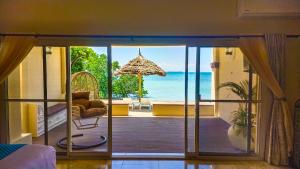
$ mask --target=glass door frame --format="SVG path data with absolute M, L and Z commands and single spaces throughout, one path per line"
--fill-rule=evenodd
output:
M 108 100 L 107 113 L 108 117 L 107 126 L 108 135 L 107 142 L 107 147 L 106 151 L 100 152 L 92 152 L 94 151 L 86 152 L 75 152 L 70 148 L 69 149 L 70 154 L 69 154 L 68 158 L 73 159 L 81 159 L 81 157 L 84 157 L 90 159 L 97 159 L 101 158 L 110 159 L 112 156 L 112 57 L 111 44 L 102 42 L 101 43 L 83 44 L 72 44 L 68 46 L 69 48 L 73 46 L 78 46 L 99 47 L 103 47 L 107 49 L 107 62 L 108 92 Z M 68 137 L 71 138 L 72 133 L 71 129 L 72 127 L 71 116 L 69 121 L 68 119 L 68 127 L 70 132 L 68 133 Z M 69 139 L 68 146 L 69 147 L 71 147 L 71 139 Z M 68 57 L 69 58 L 71 59 L 70 53 L 70 51 Z M 71 91 L 69 91 L 70 97 L 71 95 Z M 71 98 L 70 102 L 72 102 L 72 97 L 69 98 Z M 69 88 L 71 89 L 71 83 Z M 71 73 L 69 76 L 71 77 Z
M 66 103 L 67 111 L 67 124 L 71 113 L 71 109 L 69 100 L 70 96 L 68 95 L 68 91 L 70 88 L 68 85 L 70 80 L 70 76 L 67 75 L 70 73 L 70 64 L 69 51 L 69 47 L 65 46 L 51 45 L 51 47 L 56 47 L 65 48 L 66 60 L 66 89 L 65 98 L 63 99 L 49 99 L 48 96 L 48 90 L 47 59 L 47 53 L 46 48 L 50 46 L 41 45 L 43 46 L 36 45 L 35 47 L 42 47 L 42 69 L 43 93 L 43 98 L 39 99 L 23 98 L 8 98 L 8 79 L 6 79 L 4 83 L 5 87 L 5 111 L 8 118 L 9 118 L 9 108 L 8 104 L 11 102 L 15 102 L 22 103 L 26 102 L 43 103 L 44 129 L 44 145 L 49 145 L 48 142 L 48 111 L 47 106 L 48 108 L 48 103 L 52 102 L 59 103 Z M 64 152 L 57 152 L 56 154 L 59 156 L 68 156 L 69 154 L 69 146 L 66 147 L 68 147 L 66 151 Z M 9 121 L 8 119 L 6 126 L 9 126 Z M 68 131 L 69 127 L 67 127 L 66 134 L 68 134 Z M 72 142 L 70 141 L 68 136 L 68 140 L 67 143 Z M 9 132 L 8 130 L 8 134 L 9 136 Z
M 199 118 L 195 117 L 199 117 L 200 109 L 199 103 L 200 97 L 199 93 L 200 91 L 200 49 L 201 48 L 196 45 L 188 45 L 187 43 L 185 50 L 185 103 L 184 107 L 185 129 L 185 156 L 187 159 L 192 158 L 197 158 L 199 155 Z M 192 152 L 189 151 L 189 140 L 188 136 L 189 132 L 189 126 L 188 128 L 189 123 L 188 116 L 188 102 L 189 80 L 188 82 L 189 62 L 189 48 L 193 48 L 196 47 L 196 65 L 195 92 L 195 99 L 194 124 L 195 124 L 194 129 L 194 138 L 193 143 L 194 151 Z
M 221 100 L 205 99 L 201 99 L 200 86 L 201 85 L 200 80 L 200 68 L 201 48 L 209 47 L 213 48 L 214 47 L 235 47 L 235 45 L 225 46 L 214 45 L 192 44 L 186 44 L 185 63 L 185 114 L 184 112 L 185 118 L 185 156 L 187 159 L 194 158 L 200 158 L 206 156 L 253 156 L 256 152 L 250 152 L 251 142 L 251 129 L 252 123 L 251 119 L 252 111 L 252 104 L 261 102 L 258 100 L 253 100 L 252 97 L 253 71 L 249 64 L 248 78 L 249 82 L 249 95 L 247 100 Z M 228 153 L 206 152 L 201 152 L 199 142 L 201 137 L 199 132 L 200 122 L 200 102 L 205 102 L 209 103 L 213 102 L 218 103 L 216 102 L 239 103 L 244 103 L 248 104 L 247 109 L 248 114 L 247 115 L 248 122 L 247 133 L 247 148 L 246 153 Z M 189 122 L 188 117 L 188 89 L 189 91 L 188 82 L 189 60 L 189 48 L 196 48 L 196 67 L 195 90 L 195 104 L 194 121 L 195 125 L 194 132 L 194 136 L 195 136 L 193 141 L 194 145 L 194 152 L 190 152 L 188 149 L 189 145 L 188 130 L 189 130 L 188 126 Z
M 5 113 L 9 118 L 9 108 L 8 103 L 13 102 L 38 102 L 43 103 L 44 111 L 44 127 L 45 131 L 44 136 L 44 145 L 48 145 L 48 111 L 47 106 L 49 102 L 55 102 L 66 103 L 67 111 L 67 128 L 66 132 L 67 136 L 67 147 L 66 152 L 57 152 L 56 154 L 58 158 L 66 158 L 75 159 L 84 156 L 88 158 L 96 158 L 100 157 L 111 158 L 112 150 L 112 70 L 111 44 L 107 43 L 100 43 L 93 44 L 88 46 L 99 47 L 106 47 L 107 49 L 108 87 L 108 133 L 107 151 L 103 152 L 73 152 L 71 147 L 72 141 L 72 104 L 71 81 L 71 61 L 70 50 L 71 46 L 86 46 L 86 44 L 77 43 L 73 43 L 66 45 L 62 45 L 58 42 L 59 43 L 54 43 L 39 45 L 35 45 L 35 47 L 42 47 L 43 67 L 43 97 L 42 99 L 12 98 L 8 98 L 8 82 L 7 78 L 4 82 L 5 100 Z M 47 61 L 46 63 L 47 56 L 46 47 L 50 47 L 58 47 L 65 48 L 66 62 L 66 93 L 64 99 L 49 99 L 47 91 Z M 4 126 L 9 126 L 9 122 L 8 120 Z M 9 138 L 9 130 L 8 132 L 8 140 Z
M 198 147 L 198 152 L 189 152 L 187 148 L 188 148 L 188 137 L 187 139 L 188 129 L 187 113 L 188 109 L 187 105 L 188 103 L 188 60 L 188 47 L 229 47 L 236 46 L 235 38 L 192 38 L 176 38 L 176 36 L 172 38 L 163 38 L 165 37 L 157 38 L 146 37 L 138 38 L 131 38 L 127 37 L 114 39 L 110 39 L 109 37 L 97 38 L 73 37 L 69 37 L 70 39 L 62 37 L 46 37 L 40 38 L 38 44 L 35 46 L 44 46 L 67 47 L 67 69 L 68 69 L 66 89 L 69 93 L 66 93 L 66 99 L 61 100 L 68 103 L 68 124 L 67 133 L 69 138 L 68 141 L 68 146 L 67 155 L 62 158 L 79 158 L 83 156 L 87 158 L 94 158 L 103 157 L 111 159 L 112 157 L 112 68 L 112 55 L 111 57 L 112 49 L 112 44 L 116 44 L 118 45 L 123 44 L 148 43 L 158 44 L 169 45 L 186 45 L 185 58 L 185 104 L 184 109 L 185 113 L 184 136 L 184 154 L 186 159 L 199 158 L 209 154 L 207 153 L 203 154 L 199 153 L 199 149 Z M 84 46 L 103 47 L 107 47 L 107 54 L 108 60 L 107 62 L 108 76 L 108 141 L 107 152 L 74 152 L 70 149 L 71 141 L 71 108 L 70 110 L 71 102 L 71 94 L 70 87 L 71 89 L 70 79 L 71 75 L 70 54 L 70 46 Z M 55 102 L 59 100 L 47 99 L 10 99 L 6 98 L 6 106 L 9 101 L 22 101 L 26 102 L 30 101 L 34 102 L 38 101 L 43 102 Z M 199 114 L 200 108 L 198 101 L 198 109 L 196 113 Z M 247 100 L 246 102 L 252 103 L 254 101 Z M 212 154 L 218 156 L 223 154 Z M 7 116 L 9 112 L 6 110 Z M 195 133 L 198 135 L 198 141 L 199 139 L 199 134 Z M 199 141 L 197 146 L 199 146 Z M 234 154 L 235 156 L 239 154 Z M 200 69 L 200 62 L 199 67 Z M 7 92 L 7 85 L 6 90 Z

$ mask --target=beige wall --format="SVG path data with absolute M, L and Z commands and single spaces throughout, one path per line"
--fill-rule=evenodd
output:
M 240 98 L 230 90 L 226 88 L 222 88 L 218 89 L 221 84 L 227 82 L 233 82 L 238 83 L 245 80 L 248 80 L 249 78 L 248 72 L 244 72 L 244 57 L 241 51 L 237 48 L 233 48 L 233 55 L 226 55 L 225 52 L 226 48 L 214 48 L 213 56 L 215 61 L 219 62 L 219 68 L 213 69 L 213 73 L 215 94 L 215 98 L 221 100 L 240 100 Z M 216 115 L 228 122 L 230 122 L 232 118 L 232 111 L 238 110 L 238 103 L 216 103 L 216 107 L 215 111 Z M 256 76 L 254 73 L 253 78 L 253 84 L 256 84 Z
M 300 62 L 300 39 L 294 39 L 296 38 L 292 39 L 289 39 L 287 42 L 286 64 L 285 74 L 286 76 L 285 82 L 286 86 L 284 90 L 287 96 L 287 99 L 289 106 L 290 109 L 293 113 L 294 109 L 294 104 L 297 99 L 300 99 L 300 66 L 299 68 Z M 233 75 L 239 72 L 242 73 L 240 69 L 242 68 L 240 67 L 236 66 L 241 64 L 237 62 L 242 62 L 242 60 L 236 60 L 236 64 L 220 64 L 220 70 L 218 71 L 220 79 L 222 77 L 223 77 L 223 81 L 226 80 L 230 80 L 230 78 L 234 78 L 234 76 Z M 219 116 L 226 120 L 227 122 L 230 118 L 230 115 L 229 110 L 231 110 L 235 108 L 233 107 L 226 107 L 219 104 L 216 104 L 217 109 L 216 109 L 219 114 Z M 232 76 L 230 72 L 227 76 L 221 73 L 225 74 L 227 73 L 221 70 L 223 69 L 222 65 L 229 68 L 226 68 L 227 70 L 236 71 L 238 72 L 232 74 Z M 232 97 L 234 98 L 234 96 L 230 96 L 231 95 L 227 93 L 228 91 L 221 89 L 225 93 L 220 94 L 223 98 L 227 96 L 231 98 Z M 244 78 L 247 78 L 245 74 L 243 75 L 238 75 Z M 220 51 L 214 50 L 214 54 L 218 53 Z M 237 80 L 231 79 L 232 81 L 236 81 Z M 218 83 L 220 84 L 222 80 Z M 265 112 L 260 112 L 263 113 Z
M 20 137 L 21 137 L 22 131 L 22 118 L 21 120 L 22 112 L 22 103 L 12 102 L 10 103 L 9 104 L 9 129 L 10 139 L 9 137 L 10 142 L 12 142 Z M 22 66 L 20 65 L 12 72 L 8 79 L 9 81 L 14 81 L 14 83 L 9 83 L 8 84 L 8 88 L 11 89 L 11 92 L 9 92 L 9 97 L 15 98 L 19 98 L 22 97 L 21 78 L 21 68 Z
M 63 80 L 62 75 L 62 53 L 61 51 L 62 49 L 58 47 L 52 47 L 51 49 L 52 53 L 51 55 L 47 55 L 47 83 L 48 91 L 47 89 L 48 97 L 48 98 L 53 99 L 63 99 L 65 95 L 64 92 L 65 92 L 63 88 L 62 90 L 62 86 L 65 85 L 65 80 L 63 83 L 62 80 Z M 48 104 L 51 106 L 51 103 Z
M 30 98 L 43 99 L 43 72 L 42 47 L 35 47 L 26 58 L 22 63 L 23 70 L 22 79 L 23 77 L 22 83 L 23 93 L 22 91 L 23 98 Z M 57 47 L 52 47 L 51 50 L 52 54 L 47 54 L 47 86 L 48 98 L 55 99 L 59 99 L 63 98 L 64 94 L 62 92 L 62 77 L 61 72 L 62 68 L 61 59 L 61 48 Z
M 43 75 L 42 52 L 42 47 L 34 47 L 22 63 L 10 75 L 8 80 L 9 88 L 8 92 L 9 94 L 9 98 L 38 99 L 43 99 Z M 55 99 L 60 99 L 64 97 L 62 89 L 62 81 L 61 72 L 62 68 L 61 59 L 61 48 L 57 47 L 55 48 L 51 48 L 52 54 L 47 55 L 47 60 L 48 94 L 48 98 Z M 21 135 L 19 134 L 28 132 L 28 126 L 29 128 L 28 120 L 28 104 L 24 103 L 11 103 L 9 108 L 10 112 L 10 130 L 11 140 L 15 139 Z M 56 103 L 48 103 L 49 107 L 50 106 Z
M 22 98 L 26 98 L 41 99 L 43 98 L 43 67 L 42 62 L 43 64 L 42 57 L 42 48 L 40 47 L 36 47 L 31 50 L 31 51 L 21 64 L 22 66 L 22 87 L 23 91 L 22 94 Z
M 83 0 L 77 0 L 75 4 L 72 0 L 57 1 L 41 0 L 28 0 L 24 1 L 12 0 L 0 1 L 0 21 L 1 25 L 0 30 L 1 33 L 27 33 L 60 34 L 88 34 L 111 35 L 203 35 L 226 34 L 259 34 L 267 32 L 271 32 L 300 33 L 300 22 L 299 18 L 259 18 L 255 17 L 242 19 L 237 17 L 237 0 L 150 0 L 152 1 L 130 0 L 126 1 L 122 0 L 107 1 L 91 0 L 87 1 Z

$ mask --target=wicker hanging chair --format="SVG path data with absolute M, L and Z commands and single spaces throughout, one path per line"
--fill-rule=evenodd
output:
M 74 125 L 76 126 L 77 130 L 83 130 L 95 128 L 99 126 L 98 122 L 101 116 L 105 115 L 107 111 L 106 106 L 103 102 L 99 100 L 99 86 L 97 80 L 91 73 L 84 71 L 78 72 L 73 74 L 71 78 L 72 92 L 72 120 Z M 107 138 L 104 136 L 100 136 L 100 139 L 93 144 L 88 145 L 84 145 L 72 143 L 72 149 L 85 149 L 99 146 L 107 142 Z M 68 137 L 64 137 L 58 141 L 57 145 L 62 148 L 66 149 L 67 147 L 66 141 Z M 85 123 L 80 120 L 83 118 L 93 118 L 96 120 L 91 123 Z M 80 137 L 84 134 L 76 134 L 71 136 L 74 138 Z M 85 106 L 87 102 L 89 106 Z M 84 104 L 81 103 L 83 99 Z
M 72 74 L 71 80 L 72 92 L 72 93 L 76 92 L 85 91 L 90 91 L 90 99 L 99 99 L 99 86 L 96 78 L 91 73 L 84 71 Z

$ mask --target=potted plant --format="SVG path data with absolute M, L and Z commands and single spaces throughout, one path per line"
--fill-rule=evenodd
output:
M 247 137 L 248 123 L 247 125 L 248 119 L 248 104 L 246 103 L 239 103 L 238 108 L 238 109 L 232 112 L 231 125 L 228 130 L 228 136 L 233 146 L 242 150 L 246 150 L 247 148 Z M 223 83 L 217 89 L 226 88 L 228 89 L 243 100 L 248 100 L 249 94 L 249 81 L 245 80 L 238 83 L 233 82 L 229 82 Z M 254 131 L 255 121 L 255 114 L 252 113 L 251 120 L 252 124 L 251 128 L 251 132 Z M 256 99 L 257 95 L 256 85 L 252 89 L 252 99 Z M 254 141 L 253 136 L 250 140 Z

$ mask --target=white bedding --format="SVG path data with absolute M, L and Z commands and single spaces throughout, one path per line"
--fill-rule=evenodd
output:
M 54 148 L 50 146 L 40 145 L 26 145 L 24 146 L 8 156 L 1 160 L 0 161 L 0 169 L 55 169 L 56 163 L 56 153 Z

